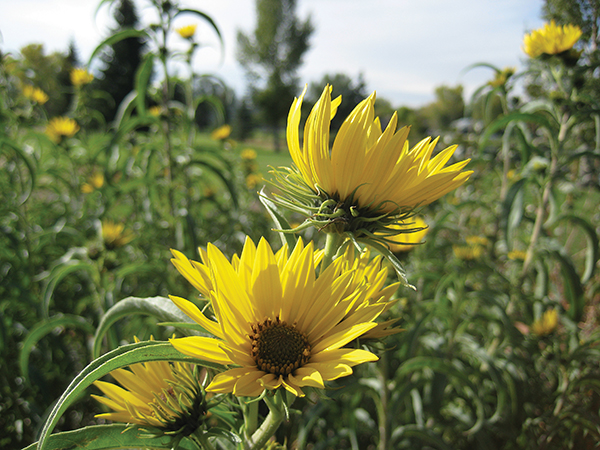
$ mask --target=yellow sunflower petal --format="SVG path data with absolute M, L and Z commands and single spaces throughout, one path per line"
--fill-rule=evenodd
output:
M 233 363 L 222 349 L 219 343 L 216 339 L 199 336 L 192 336 L 183 338 L 169 339 L 169 342 L 179 351 L 184 354 L 204 360 L 220 364 L 227 365 Z
M 168 296 L 175 304 L 181 310 L 192 319 L 204 328 L 208 332 L 217 337 L 223 339 L 222 331 L 219 324 L 205 317 L 203 313 L 191 302 L 180 297 L 172 296 Z

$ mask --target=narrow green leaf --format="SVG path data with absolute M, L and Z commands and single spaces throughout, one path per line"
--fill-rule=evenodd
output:
M 211 170 L 217 177 L 221 179 L 227 188 L 230 194 L 233 203 L 236 208 L 239 206 L 239 203 L 236 189 L 233 183 L 228 179 L 223 170 L 211 162 L 204 160 L 198 160 L 196 159 L 189 162 L 188 166 L 195 165 L 200 165 Z
M 125 367 L 138 363 L 154 361 L 182 361 L 222 370 L 222 366 L 180 354 L 169 342 L 149 341 L 144 341 L 122 346 L 100 357 L 93 361 L 77 375 L 56 403 L 49 415 L 41 432 L 38 446 L 39 450 L 45 449 L 50 434 L 65 411 L 92 383 L 116 369 Z
M 99 44 L 93 51 L 88 61 L 88 67 L 90 66 L 93 60 L 102 49 L 106 46 L 111 46 L 125 39 L 130 38 L 141 37 L 148 38 L 148 35 L 145 30 L 138 30 L 129 28 L 131 29 L 124 29 L 110 36 Z
M 34 188 L 35 184 L 36 173 L 32 163 L 29 158 L 21 148 L 13 141 L 5 137 L 0 137 L 0 149 L 2 149 L 6 146 L 13 150 L 17 156 L 25 165 L 29 174 L 28 185 L 29 183 L 29 188 L 27 192 L 24 192 L 22 196 L 19 200 L 21 204 L 25 202 L 29 197 Z
M 19 356 L 19 364 L 21 372 L 25 379 L 29 380 L 29 357 L 32 350 L 37 343 L 45 336 L 57 328 L 60 327 L 81 329 L 86 333 L 91 335 L 95 332 L 93 326 L 82 317 L 74 315 L 63 315 L 61 314 L 41 321 L 31 328 L 22 344 Z
M 578 226 L 585 233 L 587 244 L 585 254 L 585 267 L 584 272 L 581 277 L 581 283 L 585 283 L 589 281 L 593 275 L 598 260 L 600 256 L 599 241 L 595 228 L 585 219 L 579 216 L 572 214 L 560 215 L 556 220 L 556 222 L 568 221 Z
M 530 113 L 514 112 L 498 118 L 488 126 L 481 138 L 480 147 L 484 146 L 493 134 L 502 129 L 512 121 L 520 121 L 528 123 L 535 123 L 550 130 L 554 130 L 556 128 L 556 124 L 554 124 L 548 120 L 547 116 L 536 113 Z
M 59 282 L 71 273 L 82 270 L 87 271 L 90 275 L 94 276 L 95 268 L 90 263 L 77 260 L 69 260 L 59 266 L 55 267 L 50 274 L 48 282 L 45 287 L 43 294 L 42 307 L 42 316 L 48 318 L 49 316 L 49 305 L 55 289 Z
M 583 287 L 573 264 L 568 256 L 556 251 L 548 251 L 549 255 L 556 259 L 560 266 L 563 283 L 563 294 L 569 305 L 567 315 L 576 323 L 580 321 L 585 307 L 585 300 Z
M 136 102 L 137 110 L 140 115 L 144 114 L 146 110 L 146 97 L 149 81 L 152 74 L 154 63 L 154 55 L 150 53 L 145 56 L 143 61 L 138 68 L 136 73 L 135 80 Z
M 102 340 L 105 334 L 114 323 L 125 317 L 135 315 L 149 315 L 155 317 L 160 321 L 165 322 L 182 322 L 192 324 L 195 323 L 178 308 L 169 298 L 163 297 L 141 298 L 133 297 L 129 297 L 120 301 L 113 306 L 104 314 L 96 331 L 94 338 L 93 350 L 92 357 L 97 358 L 100 354 Z
M 175 17 L 180 16 L 178 15 L 189 13 L 197 15 L 209 23 L 216 33 L 219 39 L 221 46 L 221 54 L 223 59 L 224 51 L 224 44 L 222 36 L 220 31 L 218 27 L 211 17 L 204 13 L 200 11 L 193 9 L 184 9 L 179 10 L 175 15 Z
M 519 225 L 523 216 L 524 210 L 523 197 L 524 199 L 524 187 L 528 179 L 522 178 L 512 184 L 508 191 L 502 206 L 501 227 L 503 228 L 508 248 L 512 248 L 512 238 L 513 232 Z
M 173 437 L 166 435 L 159 437 L 148 437 L 149 433 L 136 426 L 129 426 L 125 424 L 112 424 L 110 425 L 99 425 L 86 427 L 72 431 L 57 433 L 48 437 L 44 449 L 49 450 L 82 449 L 87 450 L 106 450 L 132 448 L 164 449 L 169 450 L 173 448 Z M 196 450 L 196 445 L 184 438 L 179 444 L 177 448 L 184 450 Z M 36 450 L 38 443 L 35 442 L 22 450 Z

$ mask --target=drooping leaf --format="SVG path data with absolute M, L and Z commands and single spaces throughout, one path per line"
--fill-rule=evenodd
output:
M 114 323 L 123 318 L 134 315 L 149 315 L 154 317 L 161 322 L 180 322 L 189 324 L 192 329 L 197 329 L 194 322 L 178 308 L 175 306 L 171 300 L 165 297 L 140 298 L 136 297 L 129 297 L 118 302 L 113 306 L 104 314 L 96 331 L 94 338 L 93 350 L 92 357 L 97 358 L 100 354 L 102 340 L 105 334 Z
M 144 341 L 122 346 L 94 360 L 76 376 L 56 403 L 49 415 L 40 434 L 38 446 L 40 450 L 45 449 L 49 436 L 60 418 L 71 404 L 84 393 L 85 389 L 94 382 L 116 369 L 125 367 L 138 363 L 154 361 L 178 361 L 187 362 L 221 370 L 221 366 L 184 355 L 180 353 L 168 342 L 150 341 Z
M 162 449 L 169 450 L 173 448 L 174 440 L 172 436 L 165 435 L 158 437 L 150 437 L 148 432 L 136 426 L 129 426 L 125 424 L 113 424 L 109 425 L 102 425 L 90 426 L 75 430 L 50 435 L 44 445 L 44 449 L 49 450 L 79 449 L 86 450 L 111 450 L 142 447 L 157 450 Z M 179 444 L 177 448 L 184 450 L 196 450 L 196 446 L 184 438 Z M 37 450 L 38 441 L 22 450 Z
M 110 36 L 100 43 L 93 51 L 88 61 L 88 67 L 90 66 L 93 60 L 102 49 L 106 46 L 111 46 L 125 39 L 130 38 L 141 37 L 148 38 L 148 33 L 144 30 L 140 30 L 130 28 L 121 30 Z
M 30 330 L 22 344 L 19 356 L 19 364 L 22 374 L 27 381 L 29 378 L 29 356 L 35 345 L 45 336 L 54 330 L 59 327 L 80 329 L 90 335 L 94 333 L 94 329 L 92 325 L 81 316 L 71 315 L 64 315 L 60 314 L 39 322 Z
M 522 178 L 513 183 L 509 189 L 503 204 L 501 220 L 501 225 L 503 229 L 508 248 L 512 248 L 512 242 L 513 232 L 519 225 L 523 216 L 524 210 L 524 204 L 523 200 L 524 192 L 524 187 L 528 179 Z
M 584 290 L 579 277 L 572 262 L 568 256 L 558 251 L 552 250 L 547 253 L 558 262 L 561 270 L 562 279 L 563 295 L 569 306 L 567 314 L 575 323 L 580 321 L 584 312 L 585 302 Z
M 42 313 L 43 317 L 49 317 L 49 305 L 55 289 L 59 282 L 71 273 L 79 271 L 86 271 L 93 277 L 95 273 L 95 268 L 89 262 L 72 259 L 54 268 L 51 272 L 48 278 L 48 282 L 45 287 L 42 299 Z

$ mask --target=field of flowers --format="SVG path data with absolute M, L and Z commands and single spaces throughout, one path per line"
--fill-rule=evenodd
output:
M 599 65 L 579 43 L 579 27 L 550 24 L 525 36 L 524 49 L 531 61 L 525 73 L 488 66 L 493 79 L 474 94 L 467 113 L 474 115 L 467 129 L 415 143 L 395 115 L 383 123 L 375 116 L 373 95 L 357 105 L 335 136 L 328 125 L 340 101 L 333 86 L 324 86 L 320 99 L 303 110 L 301 92 L 290 108 L 286 133 L 289 156 L 234 141 L 227 123 L 209 133 L 198 130 L 195 117 L 199 101 L 191 95 L 195 72 L 183 80 L 169 73 L 169 54 L 158 30 L 139 31 L 158 43 L 137 72 L 136 89 L 121 106 L 113 124 L 91 126 L 84 100 L 92 75 L 83 67 L 71 71 L 72 103 L 67 116 L 47 117 L 42 108 L 48 94 L 21 78 L 18 63 L 5 54 L 0 66 L 0 188 L 3 200 L 0 204 L 0 448 L 170 449 L 593 449 L 600 441 L 599 226 L 600 102 L 594 82 Z M 194 52 L 194 28 L 177 30 Z M 151 68 L 163 67 L 161 86 L 151 84 Z M 109 37 L 111 43 L 133 34 Z

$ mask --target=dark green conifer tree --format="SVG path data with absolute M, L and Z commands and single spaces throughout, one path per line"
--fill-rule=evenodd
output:
M 105 65 L 100 74 L 93 82 L 93 89 L 107 93 L 94 103 L 93 107 L 99 111 L 108 122 L 113 120 L 120 104 L 127 95 L 134 89 L 135 77 L 138 66 L 142 60 L 145 46 L 143 39 L 138 37 L 132 37 L 121 40 L 109 47 L 101 57 L 101 59 Z M 117 25 L 113 32 L 137 27 L 139 21 L 133 0 L 120 0 L 114 15 Z

